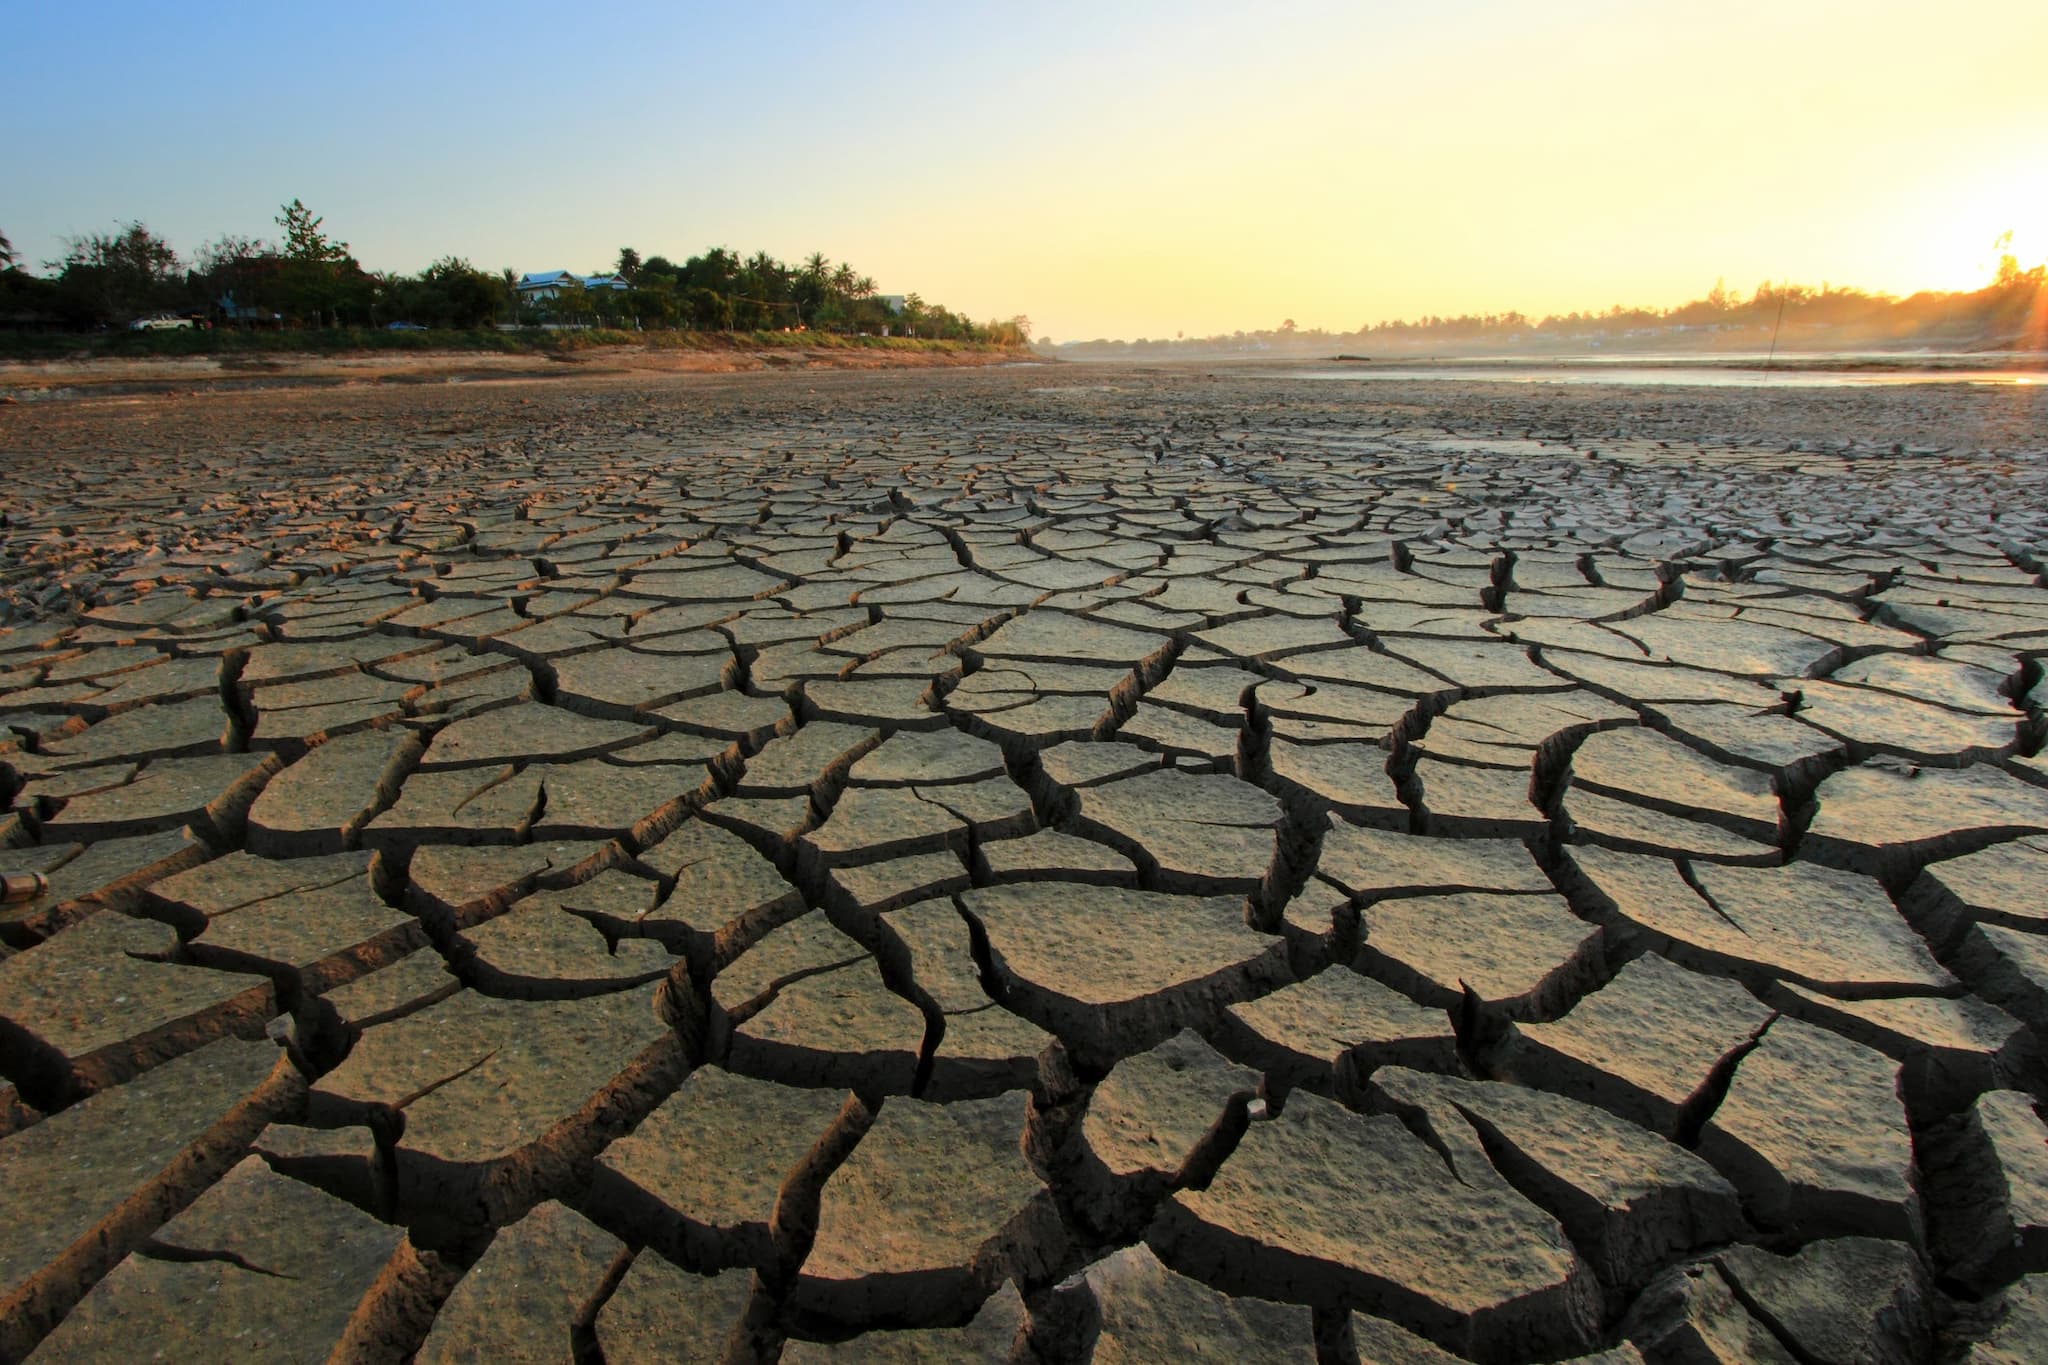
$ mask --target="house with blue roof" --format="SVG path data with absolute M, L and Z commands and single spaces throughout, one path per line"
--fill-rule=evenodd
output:
M 578 286 L 587 291 L 603 290 L 624 291 L 631 287 L 627 281 L 616 275 L 595 274 L 584 276 L 569 271 L 555 270 L 524 274 L 516 281 L 514 289 L 522 303 L 537 303 L 555 298 L 565 288 Z

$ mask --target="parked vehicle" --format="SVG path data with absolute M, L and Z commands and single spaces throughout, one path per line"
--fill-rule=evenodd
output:
M 197 324 L 190 318 L 167 313 L 160 313 L 133 320 L 129 325 L 129 329 L 141 331 L 177 329 L 193 329 Z
M 387 329 L 396 332 L 424 331 L 429 330 L 424 325 L 408 321 L 395 321 L 387 324 Z

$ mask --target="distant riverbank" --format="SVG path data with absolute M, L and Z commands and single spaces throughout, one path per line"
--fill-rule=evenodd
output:
M 591 329 L 559 332 L 534 329 L 511 332 L 384 332 L 344 330 L 255 333 L 165 331 L 88 337 L 0 337 L 0 400 L 29 401 L 83 396 L 369 384 L 480 382 L 636 373 L 728 373 L 756 370 L 931 368 L 1037 362 L 1043 359 L 1025 348 L 984 343 L 806 333 L 639 333 Z
M 1545 384 L 1738 387 L 1759 386 L 1827 387 L 1951 383 L 2028 386 L 2048 382 L 2048 353 L 2033 351 L 1958 353 L 1921 351 L 1888 353 L 1860 352 L 1778 355 L 1743 353 L 1720 355 L 1649 354 L 1536 358 L 1442 356 L 1417 358 L 1338 355 L 1323 363 L 1292 362 L 1283 371 L 1293 378 L 1344 380 L 1447 380 Z

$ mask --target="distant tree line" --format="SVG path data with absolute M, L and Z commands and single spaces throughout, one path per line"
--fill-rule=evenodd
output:
M 1718 284 L 1704 297 L 1669 308 L 1624 307 L 1532 317 L 1516 312 L 1424 317 L 1365 324 L 1352 333 L 1300 328 L 1290 318 L 1276 328 L 1196 338 L 1075 341 L 1058 348 L 1068 353 L 1150 355 L 1226 351 L 1301 353 L 1400 351 L 1437 347 L 1638 343 L 1649 347 L 1687 340 L 1747 348 L 1780 331 L 1788 343 L 1831 346 L 1905 344 L 2048 349 L 2048 263 L 2023 269 L 2011 251 L 2009 232 L 1994 245 L 1999 257 L 1991 280 L 1980 289 L 1954 292 L 1925 291 L 1904 297 L 1843 287 L 1764 283 L 1744 298 Z
M 297 199 L 279 209 L 277 242 L 226 233 L 184 258 L 141 221 L 63 241 L 64 254 L 37 274 L 25 268 L 5 236 L 0 234 L 0 325 L 83 331 L 122 326 L 137 318 L 163 313 L 231 327 L 378 327 L 401 321 L 431 328 L 475 329 L 497 325 L 576 326 L 717 331 L 818 330 L 1022 345 L 1030 339 L 1028 318 L 978 322 L 913 294 L 885 300 L 872 279 L 817 252 L 793 267 L 761 251 L 747 257 L 718 246 L 680 263 L 622 248 L 605 287 L 585 289 L 573 275 L 542 297 L 521 297 L 513 270 L 490 272 L 451 254 L 414 275 L 370 271 Z
M 835 265 L 819 252 L 792 266 L 760 251 L 746 258 L 719 246 L 679 263 L 660 255 L 645 257 L 631 247 L 622 248 L 609 278 L 625 286 L 585 289 L 574 279 L 563 282 L 551 297 L 520 304 L 520 321 L 712 331 L 796 329 L 1021 344 L 1029 340 L 1029 320 L 1021 317 L 979 323 L 913 293 L 891 301 L 878 294 L 874 281 L 843 262 Z

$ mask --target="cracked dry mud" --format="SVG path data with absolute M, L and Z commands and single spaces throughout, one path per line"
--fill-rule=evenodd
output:
M 2029 390 L 1668 391 L 1308 384 L 1275 372 L 1030 369 L 1006 372 L 531 384 L 83 401 L 5 408 L 0 633 L 4 871 L 46 873 L 49 891 L 0 911 L 0 1360 L 246 1360 L 1991 1361 L 2048 1359 L 2048 774 L 2047 399 Z

